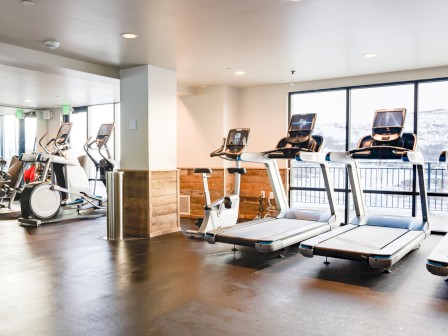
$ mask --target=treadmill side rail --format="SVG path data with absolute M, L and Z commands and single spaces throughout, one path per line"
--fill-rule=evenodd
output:
M 358 225 L 348 224 L 347 225 L 339 227 L 315 237 L 302 241 L 299 247 L 299 250 L 302 255 L 310 258 L 314 256 L 314 247 L 319 244 L 327 240 L 337 236 L 343 233 L 354 229 L 358 227 Z
M 369 265 L 372 267 L 386 269 L 391 267 L 402 258 L 410 252 L 415 249 L 419 247 L 420 243 L 427 237 L 424 231 L 409 231 L 402 236 L 383 248 L 372 252 L 369 258 Z
M 448 276 L 448 233 L 439 243 L 434 250 L 430 254 L 426 263 L 426 267 L 429 272 L 435 275 L 442 276 Z
M 276 237 L 271 241 L 256 241 L 255 246 L 256 250 L 260 252 L 273 252 L 281 249 L 301 242 L 302 241 L 329 231 L 331 229 L 331 222 L 334 222 L 334 217 L 329 221 L 330 223 L 315 222 L 314 226 L 312 221 L 309 225 L 304 227 L 298 228 L 297 233 L 293 233 L 288 237 Z

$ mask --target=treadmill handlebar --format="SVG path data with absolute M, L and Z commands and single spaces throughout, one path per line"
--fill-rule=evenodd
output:
M 326 159 L 325 155 L 323 153 L 315 152 L 298 152 L 296 155 L 295 159 L 298 161 L 304 162 L 319 163 L 325 163 Z
M 406 162 L 409 162 L 415 165 L 422 165 L 422 167 L 424 163 L 424 159 L 421 153 L 417 152 L 409 151 L 408 152 L 404 152 L 402 155 L 402 160 Z
M 329 162 L 335 162 L 348 164 L 353 162 L 355 160 L 350 156 L 350 152 L 328 152 L 325 157 L 325 160 Z
M 354 154 L 361 153 L 365 152 L 367 154 L 369 148 L 362 148 L 358 149 L 344 152 L 328 152 L 325 157 L 325 160 L 331 162 L 345 163 L 346 164 L 353 162 L 354 160 L 352 156 Z M 401 156 L 402 161 L 411 163 L 415 165 L 424 165 L 424 160 L 422 154 L 418 152 L 412 151 L 401 151 L 395 153 Z

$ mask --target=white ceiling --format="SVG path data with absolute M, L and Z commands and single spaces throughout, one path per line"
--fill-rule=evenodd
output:
M 36 108 L 57 106 L 70 102 L 73 106 L 119 101 L 118 70 L 142 64 L 148 64 L 176 70 L 179 83 L 190 86 L 225 84 L 241 87 L 272 84 L 290 80 L 290 70 L 296 70 L 295 81 L 301 81 L 352 76 L 448 65 L 448 0 L 305 0 L 294 2 L 287 0 L 36 0 L 34 6 L 23 6 L 20 0 L 1 0 L 0 8 L 0 105 L 15 105 Z M 48 39 L 61 41 L 61 47 L 53 52 L 41 44 Z M 134 32 L 140 36 L 134 40 L 125 40 L 119 35 L 124 32 Z M 379 56 L 373 59 L 364 59 L 362 54 L 374 51 Z M 234 76 L 234 70 L 245 70 L 246 76 Z

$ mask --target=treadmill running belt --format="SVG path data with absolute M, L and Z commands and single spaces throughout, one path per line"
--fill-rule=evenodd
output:
M 376 250 L 381 249 L 409 231 L 407 229 L 384 227 L 363 225 L 346 232 L 319 244 L 315 249 L 324 250 L 331 250 L 352 253 L 359 253 L 368 254 Z
M 292 235 L 296 235 L 306 231 L 320 227 L 330 225 L 326 222 L 318 222 L 284 218 L 280 219 L 276 219 L 272 221 L 264 222 L 256 225 L 244 226 L 220 233 L 216 237 L 216 241 L 222 241 L 221 238 L 225 239 L 234 238 L 245 240 L 258 241 L 273 241 L 290 237 Z

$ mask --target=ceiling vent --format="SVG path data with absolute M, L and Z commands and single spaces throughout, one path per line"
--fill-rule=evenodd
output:
M 44 42 L 44 45 L 48 48 L 52 50 L 53 50 L 57 49 L 60 45 L 60 43 L 58 41 L 48 40 Z

